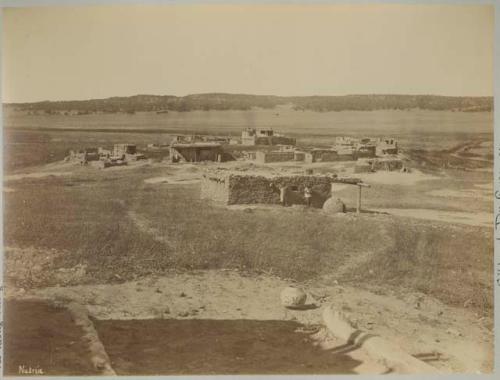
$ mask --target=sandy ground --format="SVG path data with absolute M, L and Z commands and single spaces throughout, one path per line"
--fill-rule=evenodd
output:
M 188 184 L 199 183 L 201 179 L 197 176 L 191 176 L 169 176 L 155 177 L 149 178 L 144 180 L 145 183 L 150 184 Z
M 73 171 L 76 167 L 80 167 L 80 165 L 76 166 L 74 163 L 70 163 L 61 161 L 30 168 L 19 172 L 15 172 L 11 174 L 4 175 L 3 180 L 5 184 L 5 182 L 16 181 L 21 180 L 26 178 L 31 179 L 39 179 L 51 176 L 64 176 L 71 175 Z
M 451 189 L 440 189 L 434 190 L 427 192 L 428 195 L 437 197 L 441 197 L 448 198 L 446 197 L 461 198 L 471 198 L 484 200 L 488 201 L 492 199 L 493 195 L 493 183 L 488 184 L 475 184 L 474 188 L 457 190 Z
M 37 179 L 46 177 L 51 176 L 62 176 L 69 175 L 72 173 L 70 172 L 36 172 L 32 173 L 23 173 L 8 175 L 4 177 L 4 181 L 6 182 L 19 180 L 27 178 L 33 178 Z
M 407 173 L 396 171 L 391 172 L 387 171 L 380 171 L 372 173 L 365 173 L 355 174 L 353 175 L 360 178 L 367 183 L 393 185 L 405 185 L 410 186 L 414 185 L 419 182 L 423 181 L 432 180 L 437 180 L 441 177 L 425 174 L 417 170 L 412 170 L 411 172 Z
M 282 307 L 279 301 L 280 290 L 290 284 L 278 278 L 266 275 L 250 276 L 234 271 L 201 271 L 189 274 L 173 274 L 163 277 L 151 277 L 140 280 L 111 285 L 89 285 L 41 288 L 23 292 L 7 288 L 7 297 L 26 298 L 36 297 L 64 303 L 72 300 L 87 305 L 93 317 L 104 320 L 159 319 L 164 318 L 226 320 L 272 320 L 295 321 L 308 325 L 322 324 L 321 312 L 324 306 L 330 303 L 343 310 L 360 329 L 381 335 L 397 343 L 412 355 L 431 356 L 441 359 L 429 363 L 447 372 L 489 372 L 492 364 L 492 333 L 485 325 L 486 321 L 468 310 L 449 307 L 430 297 L 419 294 L 404 295 L 384 294 L 341 285 L 324 285 L 333 283 L 331 279 L 302 284 L 308 295 L 307 310 L 290 310 Z
M 473 212 L 475 213 L 464 212 L 446 211 L 427 209 L 408 209 L 386 208 L 378 208 L 370 210 L 401 216 L 429 220 L 445 222 L 450 223 L 463 224 L 477 226 L 493 227 L 493 216 L 491 213 L 483 212 Z
M 431 196 L 447 198 L 449 197 L 458 198 L 470 198 L 486 200 L 492 200 L 492 193 L 488 191 L 482 190 L 473 190 L 475 189 L 467 190 L 460 190 L 442 189 L 439 189 L 426 192 Z

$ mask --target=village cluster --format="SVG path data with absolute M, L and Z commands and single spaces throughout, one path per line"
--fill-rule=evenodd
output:
M 337 137 L 332 147 L 297 147 L 295 138 L 276 133 L 271 129 L 263 129 L 259 130 L 248 128 L 242 131 L 241 138 L 197 135 L 175 135 L 169 144 L 150 144 L 141 151 L 134 144 L 115 144 L 113 149 L 97 148 L 87 148 L 76 152 L 72 151 L 66 160 L 102 168 L 125 165 L 152 157 L 162 151 L 171 163 L 181 163 L 245 161 L 256 164 L 253 170 L 248 168 L 243 171 L 234 168 L 230 170 L 222 166 L 208 167 L 201 179 L 201 198 L 208 199 L 229 205 L 242 204 L 279 204 L 286 206 L 301 204 L 311 207 L 327 209 L 334 212 L 345 212 L 345 206 L 340 200 L 332 197 L 334 185 L 338 183 L 356 185 L 358 190 L 357 213 L 361 208 L 361 188 L 368 186 L 360 178 L 346 177 L 341 178 L 336 174 L 314 174 L 311 167 L 305 168 L 304 172 L 300 174 L 283 171 L 265 171 L 258 169 L 267 164 L 292 162 L 306 164 L 336 162 L 353 162 L 353 173 L 366 173 L 380 170 L 395 171 L 407 171 L 403 161 L 399 154 L 397 141 L 392 138 L 369 138 Z
M 77 162 L 82 165 L 90 164 L 99 168 L 105 168 L 113 166 L 120 166 L 127 165 L 128 162 L 146 159 L 146 156 L 142 153 L 138 153 L 136 144 L 115 144 L 112 150 L 101 147 L 91 147 L 76 151 L 71 150 L 69 154 L 66 158 L 66 161 L 70 161 Z
M 396 139 L 369 138 L 337 137 L 334 145 L 328 148 L 303 148 L 299 149 L 296 145 L 296 139 L 278 134 L 271 129 L 263 129 L 259 130 L 248 128 L 243 131 L 240 139 L 225 137 L 194 135 L 175 135 L 169 144 L 148 144 L 143 153 L 139 153 L 137 146 L 133 144 L 115 144 L 113 149 L 98 147 L 87 148 L 77 151 L 71 151 L 67 159 L 84 164 L 103 161 L 96 166 L 106 167 L 120 165 L 125 165 L 129 162 L 147 158 L 145 152 L 159 150 L 169 150 L 169 155 L 171 162 L 199 162 L 208 161 L 223 162 L 237 159 L 252 160 L 258 163 L 266 163 L 295 161 L 308 163 L 342 161 L 360 161 L 358 171 L 366 171 L 366 163 L 372 164 L 372 171 L 385 167 L 389 170 L 403 169 L 403 162 L 398 157 L 398 145 Z M 238 146 L 245 146 L 248 150 L 232 149 Z M 385 165 L 381 162 L 391 162 Z M 359 159 L 373 159 L 365 161 Z

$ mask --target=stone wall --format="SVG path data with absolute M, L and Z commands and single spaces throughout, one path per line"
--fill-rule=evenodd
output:
M 397 158 L 393 158 L 395 159 L 377 159 L 373 161 L 372 165 L 372 169 L 376 171 L 377 170 L 393 171 L 400 170 L 402 169 L 404 165 L 402 160 Z
M 307 185 L 312 191 L 312 206 L 321 208 L 330 195 L 331 185 L 331 178 L 327 176 L 283 176 L 269 177 L 253 175 L 238 175 L 232 174 L 227 177 L 228 183 L 228 197 L 227 204 L 280 204 L 280 187 L 287 186 L 287 199 L 289 204 L 305 204 L 304 190 Z
M 346 154 L 345 152 L 340 153 L 334 150 L 330 150 L 324 149 L 326 150 L 314 150 L 309 153 L 306 157 L 305 161 L 308 163 L 317 162 L 325 162 L 346 161 L 352 161 L 357 159 L 355 152 Z
M 326 162 L 337 161 L 339 160 L 339 156 L 336 151 L 330 150 L 323 150 L 321 151 L 313 151 L 314 162 Z

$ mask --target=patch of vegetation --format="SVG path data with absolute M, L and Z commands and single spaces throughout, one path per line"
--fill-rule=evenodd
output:
M 5 241 L 9 246 L 53 248 L 70 252 L 57 258 L 56 267 L 73 267 L 79 264 L 87 265 L 88 281 L 107 282 L 132 279 L 140 276 L 178 270 L 231 268 L 254 272 L 265 272 L 300 281 L 338 273 L 342 281 L 363 287 L 388 283 L 431 294 L 450 304 L 462 304 L 471 298 L 474 306 L 491 311 L 493 299 L 491 282 L 493 246 L 491 229 L 420 221 L 381 215 L 365 215 L 356 217 L 332 218 L 317 211 L 255 210 L 248 212 L 218 207 L 199 199 L 198 185 L 148 185 L 142 180 L 161 173 L 157 169 L 149 171 L 128 169 L 125 177 L 121 171 L 88 171 L 84 178 L 99 180 L 90 186 L 64 186 L 78 178 L 66 177 L 24 180 L 16 183 L 16 191 L 5 194 Z M 344 262 L 368 253 L 371 259 L 346 273 L 337 272 Z M 148 228 L 141 226 L 129 216 L 131 211 L 148 221 Z
M 400 288 L 405 288 L 431 295 L 449 304 L 460 306 L 467 304 L 486 314 L 492 311 L 493 303 L 492 275 L 493 265 L 493 238 L 492 231 L 486 228 L 448 225 L 439 223 L 419 222 L 395 218 L 386 225 L 385 238 L 392 241 L 383 251 L 379 251 L 359 267 L 344 276 L 345 280 L 354 284 L 358 282 L 385 286 L 389 285 Z
M 96 147 L 100 146 L 108 148 L 112 148 L 115 143 L 128 143 L 133 142 L 139 145 L 139 150 L 150 143 L 169 141 L 164 134 L 158 133 L 149 133 L 142 131 L 131 132 L 127 130 L 121 130 L 115 133 L 110 131 L 104 132 L 94 132 L 80 131 L 75 129 L 67 131 L 29 130 L 20 130 L 8 128 L 4 130 L 4 168 L 6 172 L 10 172 L 28 167 L 38 166 L 63 160 L 68 154 L 71 149 L 75 150 L 82 149 L 86 147 Z M 166 155 L 161 152 L 152 153 L 148 151 L 148 156 L 157 158 Z

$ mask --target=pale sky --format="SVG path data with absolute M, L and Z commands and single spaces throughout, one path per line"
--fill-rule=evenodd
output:
M 174 5 L 12 8 L 4 10 L 4 22 L 2 56 L 3 102 L 17 102 L 100 98 L 139 94 L 180 95 L 213 92 L 286 95 L 403 94 L 430 94 L 460 96 L 491 96 L 493 92 L 493 5 L 327 5 Z

